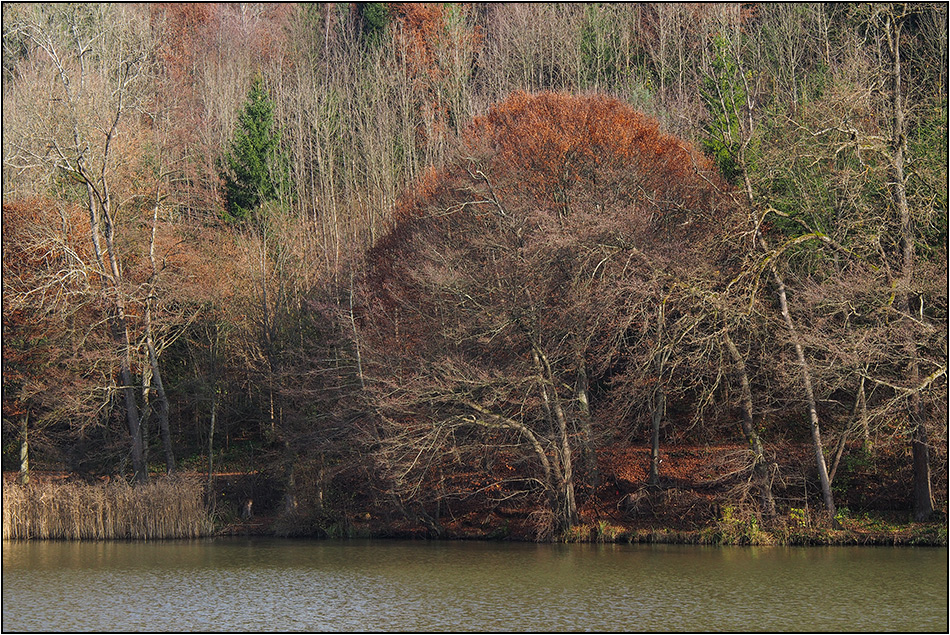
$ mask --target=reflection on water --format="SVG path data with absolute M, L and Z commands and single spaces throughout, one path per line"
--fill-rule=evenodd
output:
M 3 631 L 319 631 L 445 631 L 948 631 L 947 548 L 802 548 L 603 545 L 546 545 L 484 542 L 290 541 L 260 539 L 211 539 L 198 541 L 149 543 L 3 543 Z

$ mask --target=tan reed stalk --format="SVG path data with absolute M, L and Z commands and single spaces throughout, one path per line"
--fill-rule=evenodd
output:
M 19 540 L 32 539 L 102 540 L 117 539 L 145 540 L 200 537 L 211 533 L 213 526 L 203 502 L 202 485 L 197 480 L 185 477 L 167 477 L 134 487 L 120 479 L 111 483 L 86 484 L 80 483 L 34 481 L 25 486 L 5 479 L 3 483 L 3 539 Z

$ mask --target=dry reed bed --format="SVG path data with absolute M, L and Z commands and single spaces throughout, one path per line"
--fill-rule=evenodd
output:
M 2 508 L 3 520 L 3 540 L 52 539 L 81 540 L 144 540 L 200 537 L 212 533 L 213 526 L 204 504 L 202 487 L 195 479 L 171 476 L 133 487 L 123 480 L 108 483 L 90 484 L 67 482 L 32 483 L 24 486 L 4 478 Z

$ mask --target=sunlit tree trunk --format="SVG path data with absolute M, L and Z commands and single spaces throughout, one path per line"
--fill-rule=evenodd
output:
M 90 217 L 90 225 L 97 259 L 104 270 L 103 257 L 108 259 L 108 270 L 102 272 L 106 295 L 111 297 L 114 313 L 110 321 L 113 337 L 120 346 L 120 378 L 131 442 L 131 457 L 135 482 L 146 482 L 148 477 L 145 462 L 143 435 L 139 410 L 135 394 L 136 388 L 132 373 L 132 354 L 133 350 L 126 313 L 126 301 L 122 283 L 123 279 L 115 244 L 115 231 L 108 186 L 105 176 L 105 159 L 99 188 L 94 188 L 95 181 L 83 170 L 82 163 L 78 161 L 79 171 L 86 183 L 88 196 L 87 201 Z M 100 231 L 104 224 L 105 255 L 102 251 Z M 110 136 L 116 131 L 114 127 Z
M 29 463 L 29 446 L 28 439 L 29 417 L 29 412 L 25 412 L 21 417 L 21 429 L 20 458 L 19 481 L 21 485 L 26 485 L 30 482 Z
M 830 480 L 822 446 L 818 413 L 812 382 L 810 368 L 796 327 L 789 311 L 785 285 L 773 263 L 772 272 L 780 307 L 780 311 L 790 335 L 798 364 L 801 370 L 805 396 L 808 409 L 811 435 L 824 505 L 833 523 L 836 511 L 830 484 Z
M 769 267 L 782 317 L 795 351 L 796 361 L 801 371 L 804 395 L 809 415 L 809 424 L 824 506 L 834 524 L 835 506 L 823 449 L 821 444 L 820 425 L 809 363 L 806 357 L 799 333 L 789 309 L 786 287 L 774 260 L 770 258 Z M 730 100 L 731 108 L 726 106 L 727 101 L 724 95 L 719 95 L 723 111 L 729 112 L 741 130 L 739 142 L 735 145 L 734 154 L 735 166 L 742 183 L 750 212 L 757 210 L 748 157 L 748 151 L 755 128 L 756 103 L 742 56 L 736 49 L 731 52 L 735 63 L 736 75 L 727 79 L 743 87 L 742 98 Z M 770 248 L 757 223 L 753 235 L 753 247 L 769 254 Z

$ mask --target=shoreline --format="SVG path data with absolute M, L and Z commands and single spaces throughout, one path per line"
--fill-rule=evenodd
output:
M 562 533 L 539 534 L 533 508 L 460 508 L 440 518 L 395 515 L 392 509 L 374 508 L 339 514 L 307 512 L 281 513 L 273 504 L 246 516 L 239 512 L 246 493 L 236 481 L 244 475 L 230 474 L 220 482 L 213 508 L 208 509 L 203 483 L 192 475 L 156 479 L 144 488 L 132 488 L 122 479 L 92 483 L 71 480 L 60 474 L 37 478 L 28 486 L 16 484 L 13 473 L 3 474 L 3 540 L 158 540 L 207 537 L 246 536 L 316 539 L 474 540 L 550 543 L 678 544 L 714 546 L 948 546 L 948 520 L 942 509 L 929 522 L 911 522 L 905 510 L 853 512 L 843 507 L 833 522 L 816 511 L 790 509 L 789 514 L 767 519 L 733 507 L 709 508 L 703 516 L 686 519 L 659 510 L 653 514 L 603 513 L 604 507 L 592 505 L 581 508 L 581 522 Z
M 213 537 L 262 537 L 284 539 L 327 540 L 345 540 L 358 539 L 391 540 L 523 542 L 558 544 L 676 544 L 702 546 L 815 546 L 948 547 L 948 524 L 943 521 L 897 525 L 891 530 L 869 530 L 856 527 L 839 529 L 820 527 L 787 527 L 781 517 L 774 521 L 778 526 L 775 530 L 762 529 L 751 535 L 733 535 L 714 525 L 700 529 L 686 530 L 659 527 L 639 528 L 602 527 L 588 524 L 575 526 L 567 535 L 540 541 L 526 534 L 512 533 L 501 527 L 462 531 L 446 531 L 440 535 L 423 526 L 374 526 L 364 523 L 354 524 L 342 531 L 286 532 L 279 529 L 279 519 L 268 519 L 262 522 L 234 523 L 221 526 L 214 532 Z M 859 521 L 845 520 L 853 524 Z

